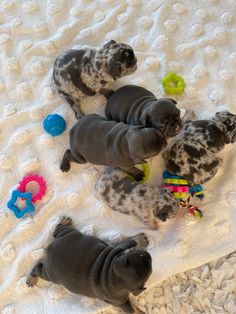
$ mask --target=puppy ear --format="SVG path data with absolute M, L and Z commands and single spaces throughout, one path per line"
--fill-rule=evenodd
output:
M 141 293 L 147 289 L 144 287 L 141 288 L 138 288 L 134 290 L 132 290 L 132 294 L 135 296 L 137 296 Z
M 140 120 L 143 126 L 148 127 L 152 127 L 151 118 L 150 116 L 147 112 L 143 115 L 141 115 Z
M 116 41 L 112 40 L 111 40 L 105 44 L 104 45 L 103 47 L 105 48 L 109 48 L 111 45 L 116 43 Z
M 170 98 L 168 98 L 175 106 L 177 103 L 174 99 Z
M 113 266 L 114 271 L 117 276 L 122 277 L 124 276 L 126 268 L 129 266 L 128 259 L 126 254 L 123 254 L 120 256 L 114 261 Z
M 119 77 L 121 74 L 121 66 L 119 62 L 112 59 L 111 59 L 109 63 L 108 64 L 108 72 L 111 76 L 115 77 Z

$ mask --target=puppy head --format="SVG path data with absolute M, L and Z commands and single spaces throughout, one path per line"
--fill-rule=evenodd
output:
M 164 222 L 165 221 L 174 217 L 177 213 L 179 209 L 179 205 L 177 200 L 174 198 L 168 188 L 160 188 L 159 191 L 158 204 L 156 210 L 154 214 L 159 219 Z
M 156 128 L 162 131 L 165 137 L 168 138 L 175 136 L 179 133 L 182 127 L 182 124 L 180 116 L 180 110 L 176 106 L 176 101 L 170 98 L 160 98 L 147 108 L 142 115 L 140 119 L 143 125 L 147 127 L 151 127 Z
M 129 153 L 131 158 L 134 162 L 136 164 L 140 163 L 144 163 L 146 159 L 154 156 L 161 152 L 161 150 L 165 147 L 167 143 L 163 135 L 159 130 L 152 128 L 147 128 L 139 126 L 140 127 L 131 127 L 128 131 L 126 136 L 128 145 Z
M 105 56 L 107 60 L 107 69 L 108 73 L 116 79 L 127 75 L 131 74 L 136 71 L 137 67 L 137 59 L 134 54 L 132 47 L 126 44 L 122 43 L 117 43 L 113 40 L 111 40 L 102 47 L 105 51 Z
M 151 274 L 152 270 L 152 260 L 150 254 L 146 250 L 138 248 L 133 248 L 125 251 L 116 257 L 113 264 L 113 268 L 116 276 L 119 277 L 127 290 L 135 295 L 139 294 L 146 289 L 143 287 Z
M 231 112 L 225 111 L 220 111 L 222 112 L 217 112 L 214 119 L 212 119 L 216 121 L 217 124 L 218 120 L 224 127 L 224 132 L 225 136 L 226 144 L 230 143 L 234 143 L 236 140 L 236 115 L 229 113 Z

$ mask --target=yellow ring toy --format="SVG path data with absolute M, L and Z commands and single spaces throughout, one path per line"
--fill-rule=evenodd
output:
M 144 178 L 142 180 L 138 181 L 135 180 L 133 176 L 129 175 L 128 176 L 129 178 L 138 183 L 142 184 L 146 182 L 148 180 L 150 171 L 149 166 L 149 164 L 147 162 L 139 165 L 137 165 L 135 166 L 141 170 L 143 170 L 144 174 Z
M 162 84 L 166 94 L 177 94 L 179 95 L 183 93 L 185 88 L 185 83 L 182 77 L 179 76 L 172 72 L 169 72 L 162 80 Z

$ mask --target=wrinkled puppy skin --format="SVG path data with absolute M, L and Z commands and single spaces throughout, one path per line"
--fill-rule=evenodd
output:
M 80 118 L 83 114 L 80 108 L 80 100 L 88 96 L 92 96 L 98 93 L 102 94 L 106 97 L 108 97 L 112 94 L 112 90 L 114 83 L 117 79 L 135 72 L 137 68 L 137 60 L 132 49 L 129 45 L 121 43 L 116 43 L 113 39 L 99 49 L 72 49 L 64 52 L 55 59 L 53 70 L 53 81 L 57 92 L 63 95 L 74 111 L 77 118 Z
M 36 284 L 39 277 L 45 280 L 60 284 L 73 293 L 99 299 L 114 306 L 118 307 L 126 313 L 143 313 L 134 308 L 129 299 L 129 294 L 139 295 L 145 288 L 145 284 L 152 272 L 152 262 L 150 254 L 146 250 L 148 243 L 147 237 L 144 233 L 140 233 L 132 237 L 126 239 L 115 245 L 109 245 L 98 238 L 84 235 L 73 227 L 71 218 L 64 216 L 56 227 L 53 235 L 55 240 L 46 248 L 46 254 L 32 269 L 26 281 L 28 286 L 32 287 Z
M 116 211 L 126 214 L 132 215 L 137 217 L 145 223 L 151 229 L 158 229 L 158 220 L 165 221 L 174 217 L 179 209 L 179 204 L 168 189 L 166 189 L 155 187 L 150 187 L 143 184 L 140 184 L 130 179 L 125 172 L 119 169 L 112 168 L 108 168 L 101 175 L 96 183 L 95 188 L 98 195 L 107 203 L 109 207 Z
M 208 181 L 216 175 L 218 168 L 222 163 L 222 158 L 217 157 L 217 153 L 221 151 L 226 144 L 234 143 L 236 140 L 236 115 L 232 114 L 227 111 L 222 111 L 217 113 L 211 120 L 205 120 L 187 121 L 180 139 L 176 141 L 169 151 L 164 152 L 163 157 L 165 159 L 166 167 L 171 173 L 184 177 L 191 185 L 202 184 Z
M 123 169 L 132 175 L 138 180 L 142 179 L 143 175 L 143 171 L 139 170 L 135 165 L 144 163 L 146 159 L 157 155 L 165 147 L 166 143 L 165 139 L 159 130 L 152 128 L 147 128 L 140 126 L 128 126 L 122 122 L 108 121 L 104 118 L 96 114 L 89 114 L 80 119 L 70 131 L 70 150 L 66 151 L 63 157 L 60 168 L 64 172 L 69 171 L 71 161 L 79 163 L 84 163 L 89 162 L 96 165 L 101 165 L 118 167 Z
M 120 121 L 131 125 L 142 125 L 146 127 L 152 127 L 161 131 L 167 139 L 178 134 L 182 126 L 180 115 L 180 110 L 176 106 L 176 101 L 170 98 L 163 98 L 157 99 L 153 93 L 143 87 L 132 85 L 127 85 L 120 88 L 109 97 L 105 110 L 106 117 L 110 120 Z

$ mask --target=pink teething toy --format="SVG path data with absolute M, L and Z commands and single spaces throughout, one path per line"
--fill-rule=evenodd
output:
M 44 196 L 47 189 L 46 183 L 42 176 L 32 174 L 24 177 L 17 188 L 17 190 L 18 190 L 23 193 L 26 192 L 26 188 L 27 184 L 31 182 L 35 182 L 38 184 L 39 188 L 39 189 L 38 193 L 32 196 L 32 203 L 34 203 L 39 200 L 41 200 L 43 196 Z

